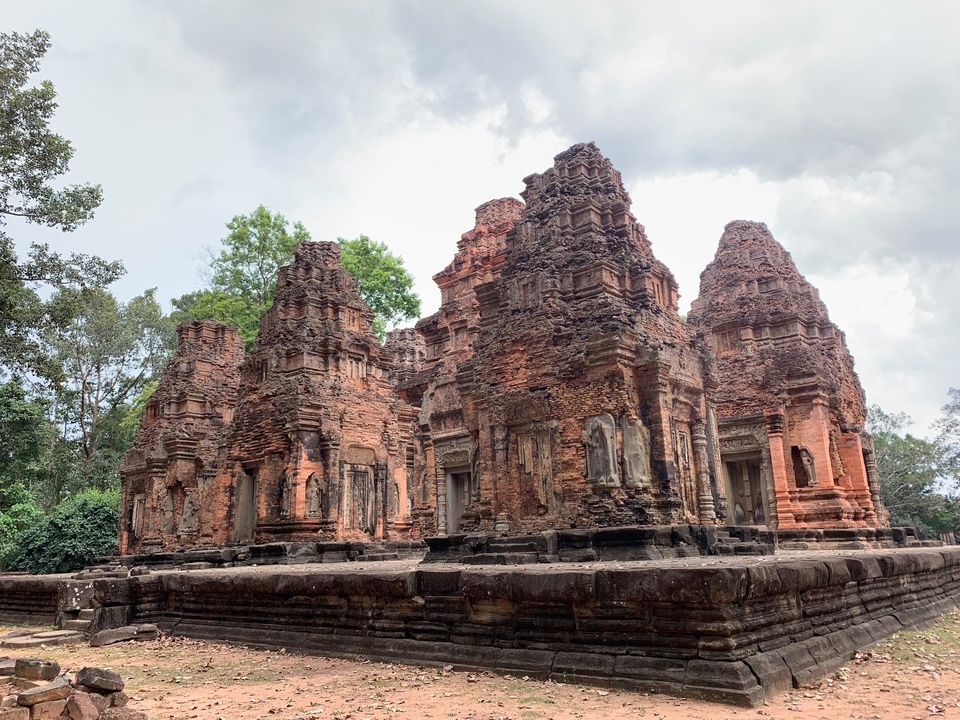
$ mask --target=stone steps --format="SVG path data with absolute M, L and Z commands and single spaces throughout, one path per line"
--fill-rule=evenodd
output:
M 387 561 L 392 560 L 399 560 L 400 556 L 399 553 L 393 552 L 383 552 L 381 553 L 367 553 L 357 556 L 356 561 L 361 562 Z
M 541 551 L 535 542 L 504 542 L 502 543 L 491 540 L 488 544 L 489 549 L 496 553 L 538 553 Z
M 539 552 L 504 552 L 502 553 L 480 553 L 462 558 L 463 564 L 481 564 L 504 565 L 534 564 L 539 562 Z

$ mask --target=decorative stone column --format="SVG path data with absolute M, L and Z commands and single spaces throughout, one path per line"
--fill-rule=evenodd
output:
M 713 495 L 710 486 L 710 481 L 705 424 L 702 420 L 696 420 L 692 426 L 692 443 L 696 468 L 699 519 L 702 524 L 711 524 L 715 522 L 716 518 Z
M 878 473 L 874 448 L 872 438 L 869 438 L 864 442 L 862 451 L 863 455 L 865 469 L 871 500 L 880 526 L 886 525 L 889 521 L 889 516 L 883 504 L 880 494 Z
M 792 505 L 784 452 L 784 416 L 779 413 L 765 413 L 767 434 L 770 451 L 771 472 L 773 483 L 776 508 L 775 516 L 778 528 L 790 528 L 798 526 L 792 509 Z

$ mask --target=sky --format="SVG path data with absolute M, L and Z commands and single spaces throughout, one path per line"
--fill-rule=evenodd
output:
M 733 219 L 764 220 L 826 302 L 832 319 L 844 330 L 869 402 L 912 415 L 916 432 L 925 434 L 960 375 L 960 4 L 952 1 L 734 2 L 580 2 L 552 1 L 318 2 L 222 0 L 57 2 L 0 0 L 2 31 L 47 29 L 54 40 L 39 76 L 54 81 L 61 102 L 54 125 L 77 149 L 68 180 L 101 183 L 105 200 L 92 221 L 72 234 L 32 227 L 18 229 L 17 239 L 124 261 L 128 271 L 114 288 L 124 298 L 154 286 L 163 302 L 201 286 L 203 260 L 225 234 L 225 222 L 262 204 L 306 225 L 317 241 L 368 234 L 403 257 L 429 314 L 440 304 L 431 276 L 450 262 L 461 234 L 473 226 L 473 209 L 490 198 L 520 195 L 523 176 L 550 168 L 553 156 L 575 142 L 594 141 L 620 171 L 657 256 L 671 268 L 680 284 L 682 312 L 698 294 L 699 274 L 712 258 L 725 224 Z

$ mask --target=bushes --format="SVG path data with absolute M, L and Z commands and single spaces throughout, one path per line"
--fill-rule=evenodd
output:
M 23 502 L 18 502 L 0 512 L 0 570 L 7 569 L 19 550 L 21 537 L 23 533 L 43 519 L 44 515 L 40 508 L 28 500 Z
M 94 490 L 86 490 L 67 500 L 48 515 L 19 535 L 19 548 L 15 551 L 10 564 L 12 569 L 44 574 L 69 572 L 80 569 L 92 563 L 96 557 L 115 552 L 116 548 L 119 522 L 119 496 L 117 492 L 102 492 Z

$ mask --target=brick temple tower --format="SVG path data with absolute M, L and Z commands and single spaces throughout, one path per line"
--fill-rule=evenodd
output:
M 501 518 L 514 533 L 565 527 L 692 521 L 713 522 L 721 499 L 714 489 L 715 464 L 709 449 L 712 421 L 704 396 L 700 355 L 688 345 L 687 331 L 677 311 L 677 285 L 670 271 L 654 257 L 645 232 L 630 212 L 630 201 L 618 173 L 593 143 L 576 145 L 556 157 L 553 168 L 525 179 L 524 210 L 506 236 L 506 256 L 497 278 L 474 288 L 479 305 L 479 327 L 471 357 L 458 371 L 457 382 L 473 447 L 462 468 L 437 468 L 438 530 L 493 528 Z
M 769 524 L 782 528 L 872 526 L 881 524 L 872 446 L 864 431 L 865 399 L 842 333 L 829 319 L 825 305 L 763 223 L 738 221 L 727 224 L 714 259 L 701 275 L 700 297 L 693 303 L 688 321 L 712 354 L 715 386 L 711 393 L 719 418 L 720 445 L 732 508 L 730 523 Z
M 230 509 L 235 541 L 304 538 L 374 539 L 388 537 L 406 505 L 406 451 L 399 417 L 405 406 L 389 389 L 392 361 L 372 331 L 372 313 L 359 296 L 355 279 L 341 267 L 339 245 L 327 242 L 309 242 L 298 245 L 293 264 L 280 269 L 274 303 L 261 322 L 257 340 L 241 371 L 240 397 L 225 453 L 221 482 L 231 489 Z
M 475 288 L 498 278 L 507 256 L 506 236 L 522 213 L 523 203 L 511 197 L 488 201 L 475 209 L 475 227 L 462 235 L 454 258 L 445 269 L 432 277 L 441 290 L 441 305 L 438 311 L 418 322 L 414 332 L 423 349 L 416 364 L 416 372 L 404 371 L 399 373 L 393 388 L 407 401 L 420 408 L 415 429 L 416 453 L 412 460 L 415 470 L 411 500 L 411 516 L 425 534 L 436 533 L 440 527 L 455 530 L 463 516 L 465 527 L 477 509 L 471 504 L 478 491 L 475 463 L 476 445 L 466 418 L 457 378 L 460 368 L 471 358 L 480 327 L 480 313 Z M 418 348 L 414 339 L 401 330 L 391 335 L 398 363 L 417 355 Z M 437 508 L 444 510 L 442 519 Z
M 229 539 L 228 499 L 223 487 L 215 482 L 218 448 L 233 417 L 244 354 L 243 342 L 234 328 L 210 321 L 197 321 L 182 324 L 178 329 L 177 349 L 161 376 L 156 389 L 144 410 L 136 438 L 121 467 L 121 513 L 120 548 L 123 553 L 170 549 L 183 545 L 224 543 Z

